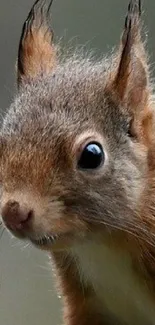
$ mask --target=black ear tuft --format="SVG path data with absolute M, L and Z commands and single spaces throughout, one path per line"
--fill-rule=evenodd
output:
M 125 26 L 123 35 L 122 40 L 123 46 L 128 45 L 133 42 L 134 42 L 136 35 L 136 34 L 140 32 L 140 26 L 141 8 L 141 1 L 139 0 L 131 0 L 128 7 L 128 12 L 125 21 Z

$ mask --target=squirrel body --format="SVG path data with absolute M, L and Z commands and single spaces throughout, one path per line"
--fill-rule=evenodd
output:
M 73 53 L 62 59 L 59 48 L 53 43 L 53 32 L 49 27 L 49 16 L 51 1 L 47 7 L 44 1 L 37 0 L 31 10 L 24 24 L 20 41 L 17 64 L 17 95 L 4 119 L 0 135 L 0 172 L 2 188 L 1 209 L 2 218 L 7 228 L 16 236 L 22 239 L 28 239 L 39 248 L 49 251 L 57 273 L 58 285 L 62 293 L 64 304 L 64 324 L 69 325 L 155 325 L 155 243 L 154 239 L 155 227 L 155 140 L 154 97 L 146 51 L 141 36 L 141 1 L 135 0 L 130 1 L 124 29 L 118 50 L 109 57 L 105 57 L 99 61 Z

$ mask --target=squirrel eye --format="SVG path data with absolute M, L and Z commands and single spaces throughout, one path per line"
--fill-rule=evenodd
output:
M 101 166 L 105 159 L 105 155 L 102 147 L 100 143 L 94 142 L 95 143 L 90 143 L 85 146 L 83 150 L 79 160 L 78 163 L 78 167 L 81 169 L 89 170 L 90 169 L 96 169 Z

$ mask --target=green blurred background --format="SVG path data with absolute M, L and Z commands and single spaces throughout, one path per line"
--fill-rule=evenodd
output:
M 5 231 L 1 237 L 0 244 L 0 325 L 41 325 L 45 323 L 49 325 L 61 324 L 61 300 L 57 295 L 53 284 L 52 271 L 48 258 L 45 254 L 13 238 Z M 84 45 L 90 49 L 95 49 L 97 54 L 105 53 L 118 43 L 123 26 L 128 0 L 55 0 L 52 9 L 52 21 L 55 33 L 59 37 L 63 37 L 65 42 L 72 38 L 73 43 Z M 0 0 L 0 105 L 1 113 L 5 111 L 9 106 L 14 94 L 15 76 L 15 69 L 14 69 L 22 24 L 32 4 L 32 0 Z M 145 31 L 148 32 L 148 45 L 152 70 L 154 70 L 155 48 L 155 0 L 144 0 L 144 11 Z

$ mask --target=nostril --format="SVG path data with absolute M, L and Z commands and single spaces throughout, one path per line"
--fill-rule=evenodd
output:
M 26 223 L 32 219 L 34 214 L 33 211 L 34 210 L 30 210 L 25 216 L 25 218 L 23 218 L 22 222 L 21 220 L 21 224 L 22 224 Z

